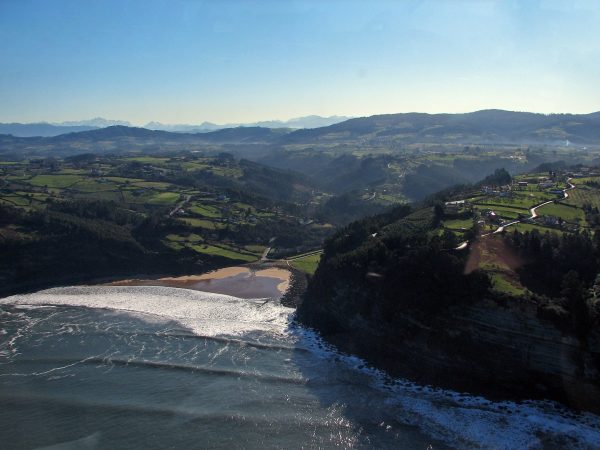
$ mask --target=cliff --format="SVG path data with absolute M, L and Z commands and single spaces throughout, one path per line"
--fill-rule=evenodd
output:
M 328 241 L 320 266 L 309 284 L 304 300 L 298 311 L 299 320 L 319 330 L 324 337 L 343 351 L 356 354 L 393 375 L 408 378 L 422 383 L 499 398 L 521 399 L 544 398 L 560 401 L 573 408 L 600 412 L 600 327 L 596 321 L 586 329 L 585 335 L 572 327 L 561 326 L 554 320 L 544 319 L 535 297 L 499 297 L 491 290 L 485 274 L 476 272 L 466 275 L 464 269 L 467 252 L 458 252 L 446 247 L 436 231 L 434 212 L 429 213 L 429 222 L 423 212 L 405 212 L 400 217 L 380 216 L 353 224 Z M 415 225 L 415 214 L 423 219 Z

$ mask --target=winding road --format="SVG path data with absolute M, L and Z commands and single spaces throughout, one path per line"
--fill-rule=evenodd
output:
M 511 222 L 500 225 L 497 229 L 491 232 L 482 235 L 479 237 L 484 237 L 503 232 L 507 227 L 514 225 L 523 221 L 524 220 L 530 220 L 534 219 L 538 216 L 537 209 L 546 205 L 554 202 L 554 200 L 549 200 L 536 205 L 529 209 L 531 215 L 525 219 L 521 219 L 515 220 Z M 567 181 L 568 187 L 563 190 L 563 200 L 569 197 L 568 191 L 577 188 L 569 181 L 573 178 L 568 178 Z M 465 241 L 455 248 L 455 250 L 462 250 L 468 248 L 468 241 Z

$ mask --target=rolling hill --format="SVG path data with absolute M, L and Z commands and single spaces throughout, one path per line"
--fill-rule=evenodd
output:
M 547 144 L 563 143 L 568 140 L 574 143 L 587 144 L 600 144 L 600 113 L 578 115 L 572 114 L 553 114 L 549 115 L 498 110 L 484 110 L 475 112 L 462 114 L 433 114 L 415 113 L 380 115 L 352 119 L 326 127 L 309 130 L 298 130 L 284 137 L 287 144 L 322 144 L 330 142 L 349 143 L 359 141 L 373 145 L 424 143 L 455 143 L 476 144 L 499 143 Z

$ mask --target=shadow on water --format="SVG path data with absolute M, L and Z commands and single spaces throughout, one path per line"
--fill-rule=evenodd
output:
M 306 335 L 313 354 L 318 355 L 318 361 L 304 353 L 302 343 L 294 353 L 295 364 L 307 381 L 307 386 L 324 409 L 334 409 L 348 421 L 356 438 L 356 447 L 393 448 L 495 448 L 501 449 L 528 448 L 558 449 L 563 448 L 600 448 L 600 417 L 591 413 L 580 413 L 550 401 L 492 401 L 485 398 L 413 383 L 407 380 L 393 379 L 355 356 L 340 353 L 332 346 L 321 340 L 316 333 L 291 322 L 290 333 Z
M 327 351 L 308 347 L 300 329 L 293 327 L 289 331 L 299 339 L 261 333 L 248 333 L 237 336 L 198 336 L 178 322 L 105 310 L 70 307 L 56 307 L 25 310 L 9 306 L 0 306 L 3 335 L 0 363 L 0 435 L 4 448 L 129 448 L 143 446 L 149 448 L 422 448 L 444 448 L 416 428 L 397 422 L 386 405 L 386 395 L 370 387 L 370 376 L 350 368 Z
M 306 329 L 293 320 L 289 328 L 289 333 L 300 337 L 293 354 L 293 364 L 302 375 L 308 393 L 318 400 L 320 408 L 338 418 L 348 429 L 348 440 L 330 443 L 335 445 L 346 444 L 350 448 L 379 448 L 442 449 L 451 448 L 440 440 L 426 434 L 409 418 L 396 401 L 396 394 L 385 389 L 385 384 L 388 378 L 381 372 L 369 367 L 365 362 L 356 357 L 340 353 L 332 346 L 321 340 L 317 332 Z
M 3 448 L 225 448 L 448 448 L 444 442 L 460 447 L 529 448 L 577 447 L 576 442 L 590 443 L 600 436 L 598 417 L 586 421 L 562 415 L 550 406 L 546 412 L 535 406 L 494 403 L 472 397 L 463 399 L 421 387 L 395 385 L 378 372 L 367 368 L 361 360 L 338 353 L 320 340 L 316 334 L 291 322 L 287 327 L 276 326 L 270 331 L 254 331 L 231 335 L 209 332 L 199 336 L 198 331 L 162 316 L 67 306 L 26 309 L 0 304 L 0 440 Z M 254 302 L 252 312 L 272 306 Z M 269 314 L 262 315 L 263 324 L 270 324 Z M 546 443 L 543 434 L 556 436 Z

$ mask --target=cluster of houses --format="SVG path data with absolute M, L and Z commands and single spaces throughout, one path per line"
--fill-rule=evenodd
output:
M 512 190 L 513 190 L 511 185 L 495 186 L 486 186 L 481 187 L 481 194 L 486 195 L 496 196 L 504 198 L 512 197 Z
M 212 221 L 231 224 L 236 224 L 244 222 L 255 224 L 259 221 L 258 217 L 250 213 L 250 209 L 245 213 L 242 212 L 238 213 L 232 211 L 230 206 L 224 206 L 223 212 L 224 211 L 228 217 L 219 217 L 211 219 Z M 205 201 L 228 204 L 231 200 L 226 194 L 219 194 L 212 198 L 206 198 L 202 199 Z M 178 216 L 189 216 L 194 214 L 182 208 L 178 208 L 175 212 Z M 208 192 L 204 192 L 205 195 L 215 195 L 212 193 Z
M 536 186 L 541 191 L 543 190 L 549 193 L 554 194 L 562 198 L 564 191 L 558 187 L 558 183 L 563 179 L 564 174 L 557 175 L 555 171 L 549 171 L 547 176 L 543 176 L 527 179 L 522 179 L 509 184 L 499 186 L 493 185 L 481 186 L 481 193 L 486 196 L 507 197 L 515 196 L 517 191 L 529 190 L 531 185 Z M 533 219 L 526 218 L 526 214 L 521 214 L 519 219 L 527 223 L 535 223 L 549 227 L 557 227 L 563 229 L 576 229 L 578 225 L 565 222 L 562 218 L 549 215 L 540 216 Z M 478 221 L 478 225 L 483 226 L 487 224 L 492 225 L 502 225 L 508 221 L 499 215 L 492 209 L 480 211 L 480 217 Z M 467 200 L 457 200 L 445 202 L 445 212 L 449 214 L 454 214 L 462 212 L 472 207 Z M 588 169 L 585 173 L 588 176 L 594 176 L 592 171 Z
M 464 200 L 456 200 L 458 201 L 453 201 L 445 202 L 445 209 L 446 213 L 455 213 L 459 211 L 467 206 L 469 206 L 469 203 Z
M 550 171 L 548 177 L 543 176 L 533 179 L 523 180 L 500 186 L 488 185 L 481 187 L 481 194 L 489 196 L 496 196 L 502 198 L 509 198 L 513 197 L 515 191 L 521 191 L 528 190 L 530 185 L 536 185 L 540 191 L 549 189 L 548 193 L 561 196 L 563 195 L 563 190 L 559 188 L 558 189 L 556 172 Z

